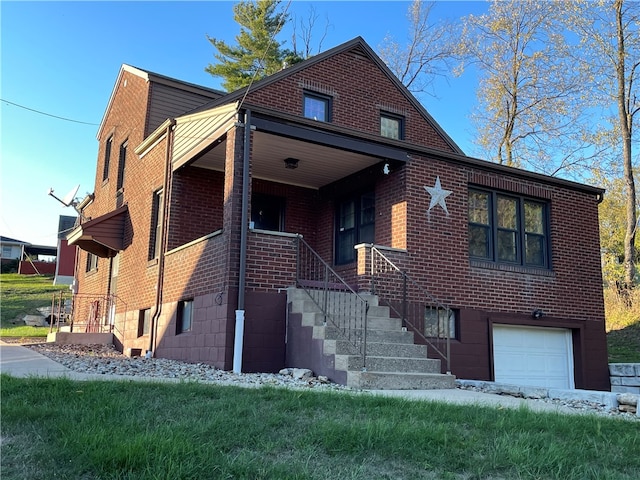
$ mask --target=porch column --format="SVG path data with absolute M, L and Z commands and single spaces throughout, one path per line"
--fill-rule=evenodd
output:
M 230 129 L 227 133 L 227 139 L 225 165 L 224 194 L 223 217 L 223 234 L 226 239 L 225 251 L 227 258 L 226 278 L 225 282 L 228 286 L 227 313 L 225 344 L 225 354 L 224 359 L 225 369 L 231 369 L 233 365 L 233 360 L 236 324 L 236 311 L 239 307 L 238 298 L 240 275 L 242 230 L 243 206 L 243 164 L 245 147 L 244 124 L 237 123 L 235 127 Z
M 371 249 L 374 244 L 367 244 L 363 243 L 355 246 L 357 261 L 357 282 L 358 292 L 363 293 L 371 293 Z

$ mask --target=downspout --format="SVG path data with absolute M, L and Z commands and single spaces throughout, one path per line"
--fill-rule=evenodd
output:
M 242 361 L 245 317 L 245 294 L 246 272 L 246 260 L 248 229 L 249 181 L 249 169 L 251 134 L 251 110 L 245 110 L 244 123 L 243 169 L 242 190 L 242 204 L 241 225 L 239 279 L 238 290 L 238 304 L 236 312 L 235 325 L 233 363 L 233 373 L 241 373 L 242 369 Z
M 173 141 L 173 128 L 176 124 L 175 119 L 171 118 L 167 127 L 166 135 L 167 139 L 163 185 L 163 203 L 161 213 L 162 224 L 160 248 L 158 254 L 158 273 L 156 285 L 156 295 L 154 313 L 150 321 L 150 333 L 149 346 L 145 356 L 149 358 L 154 356 L 155 348 L 157 341 L 157 330 L 158 320 L 162 311 L 162 300 L 164 277 L 165 254 L 167 240 L 168 228 L 168 219 L 170 200 L 170 188 L 172 176 L 172 164 L 171 160 Z

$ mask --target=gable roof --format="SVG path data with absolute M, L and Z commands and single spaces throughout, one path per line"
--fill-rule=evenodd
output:
M 30 243 L 28 242 L 23 241 L 4 236 L 0 236 L 0 242 L 4 244 L 26 245 L 30 245 Z
M 115 82 L 108 102 L 103 115 L 96 137 L 98 139 L 101 137 L 105 124 L 106 119 L 114 101 L 116 93 L 122 77 L 125 72 L 135 75 L 149 82 L 157 83 L 188 92 L 211 97 L 212 99 L 226 95 L 226 92 L 221 91 L 207 87 L 202 86 L 138 68 L 127 64 L 122 64 Z
M 207 110 L 234 101 L 242 100 L 248 93 L 258 90 L 274 83 L 335 55 L 349 51 L 357 50 L 359 54 L 367 57 L 374 63 L 406 98 L 410 103 L 456 153 L 465 155 L 461 149 L 427 111 L 424 107 L 398 79 L 387 66 L 365 41 L 362 37 L 358 36 L 347 42 L 284 69 L 260 80 L 247 87 L 239 89 L 196 109 L 192 113 Z

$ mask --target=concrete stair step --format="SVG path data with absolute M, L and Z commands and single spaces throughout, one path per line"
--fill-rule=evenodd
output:
M 353 388 L 357 388 L 371 390 L 420 390 L 443 389 L 451 389 L 455 388 L 455 376 L 446 374 L 418 373 L 392 372 L 380 372 L 368 371 L 364 372 L 352 371 L 347 372 L 347 385 Z
M 367 342 L 387 343 L 412 344 L 414 343 L 414 336 L 413 332 L 393 330 L 381 330 L 369 328 L 367 330 Z M 335 339 L 340 339 L 342 334 L 338 328 L 333 326 L 328 325 L 326 326 L 314 326 L 314 338 Z M 362 329 L 354 331 L 355 336 L 359 339 L 362 335 Z
M 441 363 L 439 359 L 423 358 L 396 358 L 373 356 L 366 357 L 366 367 L 368 371 L 381 372 L 429 373 L 437 374 L 441 373 Z M 344 371 L 358 371 L 362 369 L 362 358 L 358 355 L 335 355 L 335 368 Z
M 398 358 L 398 357 L 407 358 L 426 358 L 428 354 L 427 348 L 425 345 L 401 343 L 380 343 L 367 341 L 366 352 L 367 356 L 374 356 Z M 354 342 L 350 342 L 345 340 L 325 340 L 325 342 L 335 342 L 335 352 L 331 353 L 342 354 L 350 354 L 355 353 L 352 348 Z
M 296 288 L 292 287 L 287 290 L 289 301 L 306 300 L 310 299 L 310 295 L 302 288 Z M 353 294 L 351 292 L 329 291 L 329 298 L 339 302 L 346 299 L 350 299 Z M 360 297 L 369 303 L 369 306 L 378 306 L 378 296 L 367 293 L 357 293 Z M 311 295 L 318 297 L 322 294 L 321 290 L 311 289 Z

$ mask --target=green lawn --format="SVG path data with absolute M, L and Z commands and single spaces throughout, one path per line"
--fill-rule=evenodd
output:
M 0 274 L 0 337 L 39 337 L 46 336 L 49 331 L 49 327 L 27 327 L 20 321 L 25 314 L 38 314 L 36 307 L 51 306 L 53 294 L 60 291 L 69 293 L 69 285 L 54 285 L 52 276 L 37 275 Z
M 0 476 L 3 480 L 21 479 L 168 479 L 514 479 L 637 479 L 640 468 L 640 423 L 628 420 L 470 406 L 460 406 L 331 392 L 294 391 L 270 388 L 248 389 L 189 383 L 177 384 L 118 382 L 78 382 L 62 379 L 18 379 L 2 375 L 1 421 L 2 457 Z

